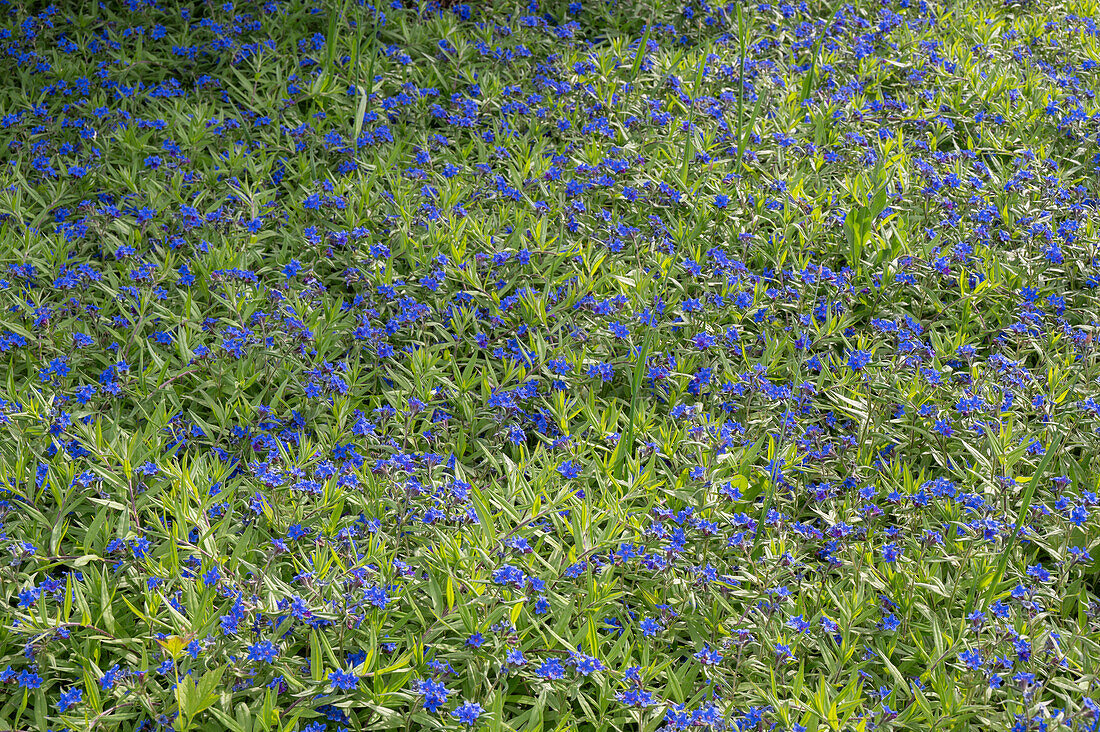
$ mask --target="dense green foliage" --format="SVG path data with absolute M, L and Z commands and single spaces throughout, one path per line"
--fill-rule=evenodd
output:
M 137 1 L 50 6 L 0 1 L 0 478 L 0 597 L 0 728 L 18 730 L 334 730 L 387 729 L 1096 730 L 1100 650 L 1097 547 L 1100 542 L 1097 198 L 1100 42 L 1096 0 L 1044 3 L 876 1 L 709 5 L 611 1 L 395 5 Z

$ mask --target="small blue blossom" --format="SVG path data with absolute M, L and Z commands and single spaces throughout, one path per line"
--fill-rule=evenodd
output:
M 482 713 L 483 709 L 479 704 L 467 701 L 451 712 L 450 715 L 463 724 L 469 726 L 473 726 Z

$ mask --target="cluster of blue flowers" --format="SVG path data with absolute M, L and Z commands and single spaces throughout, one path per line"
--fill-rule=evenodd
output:
M 1097 729 L 1100 625 L 1100 401 L 1098 209 L 1100 38 L 1092 3 L 977 2 L 969 11 L 920 0 L 863 3 L 516 3 L 511 13 L 488 4 L 128 1 L 91 10 L 0 1 L 0 55 L 11 78 L 0 90 L 0 530 L 3 624 L 0 634 L 0 728 L 166 730 L 507 728 L 644 729 Z

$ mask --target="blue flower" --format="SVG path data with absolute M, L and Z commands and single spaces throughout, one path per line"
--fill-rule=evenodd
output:
M 972 670 L 979 670 L 984 666 L 984 662 L 979 651 L 975 649 L 971 649 L 961 653 L 959 657 L 966 667 Z
M 1051 580 L 1051 576 L 1048 570 L 1040 564 L 1028 566 L 1026 570 L 1027 576 L 1040 582 L 1047 582 Z
M 373 585 L 365 590 L 364 595 L 367 603 L 376 608 L 385 609 L 391 600 L 385 589 L 376 585 Z
M 263 640 L 249 646 L 248 660 L 253 661 L 260 661 L 268 663 L 273 663 L 279 655 L 279 647 L 269 640 Z
M 329 673 L 328 676 L 330 682 L 334 688 L 347 691 L 354 690 L 358 685 L 359 677 L 350 672 L 344 672 L 340 670 L 334 670 Z
M 535 672 L 538 677 L 550 680 L 555 680 L 564 678 L 565 670 L 559 659 L 550 658 L 542 663 Z
M 587 375 L 592 378 L 598 378 L 604 382 L 608 382 L 612 380 L 614 375 L 614 370 L 612 365 L 607 363 L 598 363 L 588 367 Z
M 57 699 L 57 709 L 63 711 L 67 711 L 69 707 L 73 707 L 84 699 L 84 689 L 74 686 L 70 686 L 67 691 L 62 691 L 61 699 Z
M 435 713 L 439 707 L 446 703 L 447 699 L 452 692 L 445 687 L 443 683 L 432 679 L 425 679 L 418 681 L 417 692 L 424 696 L 423 706 L 427 711 Z
M 558 466 L 557 470 L 565 479 L 570 480 L 579 476 L 582 470 L 581 465 L 572 460 L 569 460 Z
M 889 563 L 895 563 L 904 553 L 904 549 L 900 547 L 895 543 L 891 542 L 884 545 L 882 549 L 883 558 Z
M 722 660 L 722 656 L 716 650 L 711 648 L 709 644 L 705 644 L 702 650 L 693 655 L 703 666 L 714 666 L 719 664 Z
M 467 726 L 473 726 L 482 713 L 483 709 L 479 704 L 467 701 L 451 712 L 451 716 Z
M 849 368 L 854 371 L 861 371 L 870 363 L 872 356 L 871 352 L 860 350 L 849 351 L 848 362 Z
M 81 702 L 83 697 L 83 688 L 73 686 L 61 693 L 58 704 L 59 711 L 64 712 L 73 706 Z
M 125 672 L 121 670 L 120 665 L 116 663 L 105 673 L 100 677 L 99 681 L 100 685 L 103 690 L 108 690 L 112 689 L 119 679 L 125 676 Z
M 638 708 L 645 708 L 655 705 L 657 702 L 652 693 L 643 689 L 633 688 L 627 690 L 618 692 L 615 697 L 626 706 Z
M 21 688 L 32 689 L 37 689 L 42 685 L 43 679 L 36 673 L 32 671 L 24 670 L 19 672 L 17 678 L 18 684 Z
M 1071 559 L 1071 563 L 1084 563 L 1091 562 L 1092 559 L 1087 548 L 1074 546 L 1067 549 Z
M 786 622 L 787 627 L 799 633 L 803 633 L 809 630 L 810 627 L 810 623 L 804 620 L 803 615 L 799 614 L 788 619 L 787 624 Z
M 29 608 L 35 605 L 40 596 L 41 592 L 39 588 L 35 587 L 31 587 L 20 591 L 18 594 L 20 608 Z
M 597 671 L 606 669 L 601 661 L 595 657 L 584 654 L 578 651 L 570 654 L 569 663 L 582 675 L 587 676 Z

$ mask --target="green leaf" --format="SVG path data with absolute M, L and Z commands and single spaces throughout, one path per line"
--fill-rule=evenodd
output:
M 993 597 L 997 593 L 1013 548 L 1018 539 L 1020 528 L 1025 524 L 1039 481 L 1049 468 L 1056 454 L 1060 450 L 1064 435 L 1060 433 L 1056 435 L 1034 472 L 1030 477 L 1021 500 L 1021 505 L 1011 535 L 1008 537 L 981 603 L 982 612 L 987 611 Z

